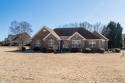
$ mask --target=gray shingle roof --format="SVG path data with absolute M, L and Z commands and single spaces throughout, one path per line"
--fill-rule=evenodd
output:
M 57 35 L 62 36 L 70 36 L 74 34 L 76 32 L 77 32 L 85 38 L 88 39 L 102 39 L 100 38 L 89 31 L 81 27 L 78 27 L 74 28 L 57 28 L 53 30 L 55 31 Z
M 108 40 L 105 36 L 100 33 L 99 33 L 96 31 L 95 31 L 92 33 L 99 37 L 105 40 Z

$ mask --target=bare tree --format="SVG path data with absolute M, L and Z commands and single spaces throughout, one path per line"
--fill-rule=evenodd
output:
M 103 29 L 105 26 L 103 25 L 99 22 L 97 22 L 97 23 L 93 25 L 93 31 L 97 31 L 97 32 L 101 33 Z
M 61 26 L 58 27 L 61 28 L 59 27 L 63 28 L 71 28 L 76 27 L 80 27 L 78 23 L 76 22 L 77 23 L 73 23 L 65 24 Z
M 22 44 L 22 46 L 25 41 L 28 35 L 29 36 L 33 31 L 30 24 L 28 22 L 24 21 L 20 22 L 14 21 L 12 23 L 11 21 L 10 31 L 11 33 L 18 36 L 18 38 Z
M 109 34 L 110 29 L 106 26 L 104 26 L 101 33 L 102 34 L 105 36 L 108 36 Z
M 92 24 L 91 24 L 87 22 L 81 22 L 83 23 L 79 23 L 79 26 L 86 29 L 86 30 L 91 31 L 92 31 L 92 26 L 93 28 Z
M 101 32 L 104 27 L 105 26 L 100 23 L 101 22 L 94 23 L 96 24 L 91 24 L 88 22 L 83 22 L 79 23 L 75 22 L 77 23 L 72 23 L 66 24 L 62 26 L 59 26 L 59 28 L 67 28 L 80 27 L 84 28 L 89 31 L 91 32 L 96 31 L 100 33 L 101 33 Z

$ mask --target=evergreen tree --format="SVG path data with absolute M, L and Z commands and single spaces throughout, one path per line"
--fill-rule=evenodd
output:
M 112 21 L 107 25 L 106 29 L 105 27 L 103 31 L 102 29 L 103 32 L 101 33 L 109 39 L 109 40 L 108 44 L 109 48 L 121 48 L 123 46 L 122 43 L 122 31 L 123 29 L 119 23 L 114 23 L 116 22 Z

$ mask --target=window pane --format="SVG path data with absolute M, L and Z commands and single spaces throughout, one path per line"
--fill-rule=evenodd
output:
M 53 47 L 53 46 L 55 43 L 55 41 L 51 39 L 52 40 L 48 40 L 48 47 Z
M 94 40 L 90 40 L 89 42 L 89 46 L 92 47 L 96 47 L 96 41 Z
M 79 48 L 81 43 L 81 39 L 72 39 L 72 48 Z
M 96 47 L 96 44 L 93 44 L 93 47 Z
M 36 48 L 37 47 L 40 47 L 40 40 L 37 40 L 35 43 Z

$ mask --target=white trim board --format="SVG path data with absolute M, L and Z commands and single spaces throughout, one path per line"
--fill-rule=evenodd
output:
M 45 41 L 45 39 L 51 35 L 51 33 L 50 33 L 42 39 Z
M 75 34 L 78 34 L 81 38 L 86 39 L 84 37 L 77 32 L 76 31 L 73 35 L 68 38 L 69 41 Z
M 101 34 L 96 31 L 95 31 L 92 33 L 94 34 L 94 32 L 97 33 L 97 34 L 95 34 L 95 35 L 99 37 L 100 36 L 96 35 L 98 34 L 100 35 L 106 39 L 108 42 L 109 39 L 105 37 L 105 36 Z

